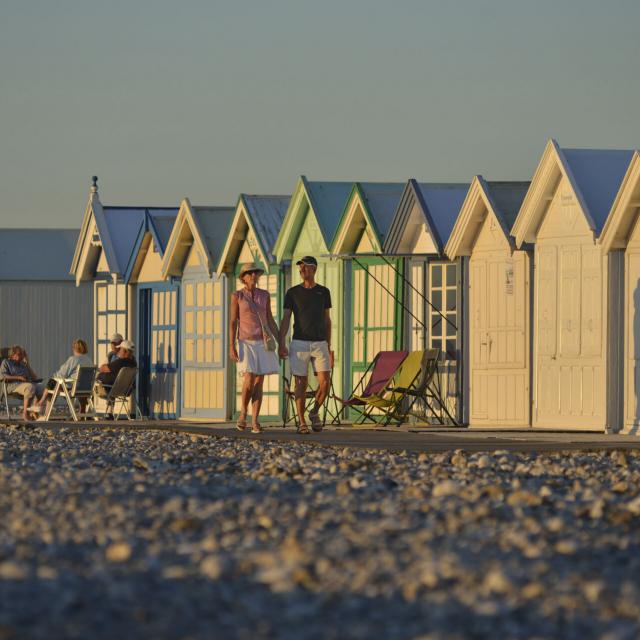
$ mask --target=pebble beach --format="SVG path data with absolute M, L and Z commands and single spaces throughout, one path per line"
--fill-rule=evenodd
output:
M 170 432 L 100 428 L 74 429 L 0 426 L 0 640 L 32 638 L 263 638 L 306 639 L 383 638 L 399 639 L 492 638 L 634 639 L 640 636 L 640 456 L 634 451 L 534 453 L 397 453 L 225 437 L 206 437 Z

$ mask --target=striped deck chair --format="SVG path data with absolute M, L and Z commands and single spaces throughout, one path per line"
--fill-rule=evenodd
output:
M 335 398 L 344 406 L 356 410 L 361 415 L 356 422 L 359 422 L 363 417 L 365 413 L 362 408 L 367 406 L 367 399 L 381 392 L 389 383 L 398 369 L 409 353 L 408 351 L 381 351 L 374 358 L 372 362 L 362 376 L 360 381 L 354 389 L 348 399 Z
M 379 424 L 387 425 L 394 421 L 399 424 L 403 421 L 407 414 L 402 407 L 410 393 L 418 388 L 425 358 L 425 351 L 411 351 L 402 362 L 395 374 L 381 390 L 363 399 L 367 407 L 363 410 L 362 421 L 369 419 Z M 375 410 L 379 410 L 378 415 Z

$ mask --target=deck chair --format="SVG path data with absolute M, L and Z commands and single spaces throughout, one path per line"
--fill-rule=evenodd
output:
M 70 379 L 58 378 L 54 378 L 56 384 L 52 390 L 46 389 L 46 394 L 51 396 L 45 417 L 48 422 L 50 418 L 57 398 L 63 397 L 66 401 L 70 416 L 76 423 L 80 418 L 95 417 L 95 409 L 93 401 L 93 393 L 97 371 L 97 366 L 88 365 L 78 367 L 75 377 Z M 75 404 L 75 400 L 87 402 L 85 412 L 80 412 L 76 411 Z
M 417 390 L 426 356 L 426 351 L 411 351 L 402 362 L 394 375 L 381 390 L 366 397 L 361 398 L 365 404 L 365 408 L 362 412 L 362 416 L 357 422 L 363 422 L 368 419 L 385 426 L 394 421 L 399 424 L 407 414 L 402 410 L 402 406 L 410 392 Z
M 337 397 L 344 407 L 348 407 L 354 410 L 360 414 L 356 422 L 361 421 L 365 412 L 361 407 L 366 407 L 366 399 L 377 394 L 382 391 L 391 380 L 399 367 L 408 355 L 409 351 L 381 351 L 375 357 L 348 398 L 344 400 Z
M 135 419 L 142 420 L 142 415 L 136 401 L 134 391 L 137 372 L 137 367 L 123 367 L 118 373 L 114 382 L 111 386 L 100 383 L 102 387 L 106 392 L 106 396 L 102 396 L 107 402 L 106 413 L 113 413 L 115 420 L 118 420 L 122 412 L 126 410 L 127 419 L 133 419 L 126 408 L 127 402 L 131 401 L 133 405 Z M 116 414 L 116 408 L 119 403 L 119 406 Z

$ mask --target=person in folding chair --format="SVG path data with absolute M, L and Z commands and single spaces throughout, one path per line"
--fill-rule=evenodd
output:
M 118 350 L 118 357 L 107 364 L 101 365 L 97 376 L 96 391 L 97 395 L 102 398 L 107 398 L 110 387 L 112 387 L 120 370 L 126 367 L 137 367 L 137 362 L 134 355 L 135 346 L 130 340 L 123 340 L 120 344 Z M 107 413 L 105 419 L 112 419 L 114 415 Z
M 9 357 L 3 360 L 0 366 L 0 380 L 3 380 L 6 385 L 6 390 L 7 394 L 19 395 L 23 397 L 23 409 L 22 416 L 25 421 L 32 419 L 30 404 L 41 393 L 43 388 L 40 380 L 31 367 L 28 361 L 27 351 L 21 346 L 15 345 L 9 349 Z
M 68 380 L 74 378 L 79 366 L 89 366 L 93 364 L 91 359 L 88 355 L 88 346 L 85 340 L 79 339 L 74 339 L 72 346 L 72 354 L 49 379 L 45 386 L 45 389 L 38 403 L 38 411 L 41 417 L 45 415 L 47 407 L 47 400 L 50 395 L 47 390 L 51 391 L 55 389 L 56 385 L 56 378 Z M 83 400 L 81 403 L 81 412 L 85 410 L 82 404 L 87 402 Z
M 243 431 L 247 426 L 246 420 L 250 401 L 252 408 L 252 433 L 260 433 L 262 429 L 259 420 L 259 415 L 262 403 L 264 376 L 279 373 L 279 364 L 276 349 L 276 339 L 278 328 L 272 314 L 269 292 L 257 287 L 258 280 L 265 271 L 253 263 L 246 263 L 241 268 L 239 279 L 244 286 L 231 294 L 229 333 L 229 352 L 231 360 L 237 363 L 237 371 L 243 375 L 243 385 L 241 395 L 241 409 L 236 425 L 237 429 Z
M 329 391 L 332 366 L 331 345 L 331 297 L 329 289 L 315 282 L 315 275 L 317 268 L 317 260 L 311 256 L 306 256 L 296 262 L 303 283 L 290 288 L 285 294 L 283 315 L 280 327 L 280 355 L 284 358 L 288 356 L 291 373 L 295 378 L 295 400 L 299 419 L 298 432 L 302 434 L 309 434 L 309 429 L 305 420 L 305 398 L 308 385 L 309 365 L 312 359 L 318 378 L 318 386 L 313 407 L 308 411 L 313 431 L 319 432 L 324 427 L 318 413 L 325 402 Z M 293 335 L 288 349 L 284 346 L 292 314 L 294 319 Z

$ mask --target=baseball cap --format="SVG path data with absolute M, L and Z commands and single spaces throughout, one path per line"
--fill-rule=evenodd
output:
M 317 261 L 315 257 L 311 256 L 305 256 L 296 262 L 296 266 L 302 264 L 316 266 L 317 268 Z
M 122 342 L 124 338 L 123 337 L 120 333 L 115 333 L 111 335 L 110 339 L 110 343 L 114 343 L 118 344 Z
M 129 351 L 134 351 L 135 347 L 134 343 L 128 340 L 124 340 L 120 343 L 119 348 L 123 348 L 128 350 Z

